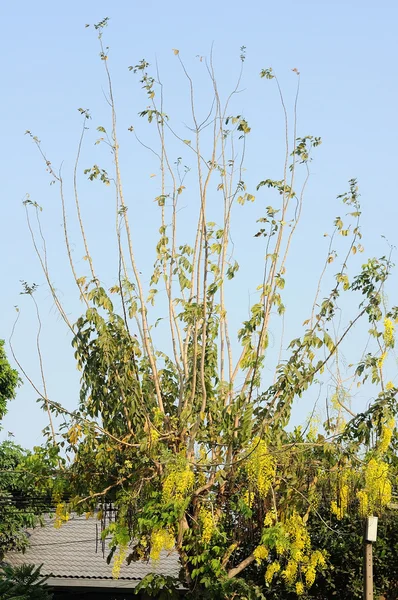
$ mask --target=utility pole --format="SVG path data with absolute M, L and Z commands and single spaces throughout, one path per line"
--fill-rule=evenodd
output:
M 376 541 L 377 537 L 377 529 L 378 517 L 371 516 L 366 519 L 365 518 L 364 529 L 364 595 L 363 596 L 364 600 L 373 600 L 374 596 L 373 591 L 373 552 L 372 543 Z

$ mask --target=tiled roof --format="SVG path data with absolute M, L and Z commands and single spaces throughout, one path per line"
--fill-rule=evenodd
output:
M 72 515 L 69 521 L 59 529 L 53 528 L 54 521 L 48 520 L 45 526 L 30 530 L 30 545 L 24 554 L 14 552 L 6 555 L 5 562 L 16 566 L 25 563 L 39 565 L 43 563 L 42 575 L 51 575 L 52 586 L 61 577 L 65 585 L 76 585 L 80 582 L 84 585 L 100 585 L 102 580 L 107 587 L 111 584 L 112 576 L 112 564 L 107 564 L 106 559 L 108 552 L 108 541 L 106 541 L 104 554 L 100 534 L 100 523 L 94 518 L 87 519 L 83 516 Z M 132 587 L 149 573 L 158 573 L 163 575 L 178 576 L 180 566 L 177 553 L 162 552 L 160 560 L 155 563 L 151 561 L 131 562 L 130 566 L 124 562 L 121 568 L 119 580 L 112 582 L 113 587 Z

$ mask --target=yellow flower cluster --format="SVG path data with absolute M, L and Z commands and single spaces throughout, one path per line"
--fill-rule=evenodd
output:
M 357 493 L 360 504 L 360 511 L 363 516 L 367 516 L 373 514 L 378 507 L 382 507 L 388 505 L 391 500 L 392 492 L 391 482 L 388 476 L 388 464 L 382 461 L 377 461 L 374 457 L 368 461 L 365 471 L 365 488 Z
M 270 584 L 275 574 L 281 571 L 281 576 L 290 588 L 295 588 L 297 595 L 303 595 L 306 588 L 311 587 L 315 580 L 317 569 L 324 567 L 326 564 L 325 554 L 321 551 L 311 551 L 311 541 L 307 526 L 304 520 L 298 513 L 295 512 L 281 523 L 280 539 L 276 540 L 276 552 L 279 557 L 279 561 L 275 561 L 267 566 L 265 577 L 266 583 Z M 265 546 L 261 545 L 254 550 L 253 554 L 258 565 L 268 557 L 268 550 Z M 274 523 L 275 516 L 271 510 L 269 514 L 273 517 L 268 519 L 269 526 Z M 282 563 L 286 564 L 282 570 Z
M 293 515 L 286 520 L 285 527 L 286 532 L 291 541 L 291 545 L 290 550 L 292 559 L 296 561 L 302 561 L 305 550 L 309 549 L 311 545 L 311 542 L 307 527 L 304 523 L 302 517 L 297 513 L 293 513 Z
M 378 357 L 377 365 L 379 369 L 382 369 L 383 366 L 386 358 L 387 356 L 387 352 L 383 352 L 379 358 Z
M 203 506 L 202 506 L 199 512 L 199 520 L 201 524 L 202 530 L 201 540 L 204 544 L 208 544 L 212 537 L 215 530 L 216 525 L 214 516 L 212 511 Z
M 297 582 L 295 587 L 296 589 L 296 593 L 299 597 L 300 596 L 304 594 L 304 586 L 302 582 L 300 581 L 301 582 Z
M 390 501 L 392 492 L 391 483 L 388 477 L 388 464 L 383 462 L 378 462 L 374 459 L 371 459 L 368 464 L 366 471 L 366 485 L 369 494 L 377 503 L 377 501 L 383 506 L 387 505 Z
M 331 501 L 331 512 L 340 520 L 344 517 L 346 513 L 348 508 L 349 492 L 348 479 L 349 475 L 347 471 L 344 471 L 341 476 L 338 486 L 338 490 L 337 495 L 338 497 L 337 501 Z
M 65 523 L 69 521 L 70 516 L 64 503 L 58 503 L 56 509 L 55 514 L 55 518 L 54 527 L 58 529 Z
M 160 436 L 160 433 L 155 428 L 151 427 L 149 429 L 149 435 L 150 443 L 151 445 L 155 445 L 157 442 Z
M 386 387 L 386 390 L 390 390 L 394 389 L 394 385 L 392 381 L 388 381 L 385 387 Z
M 301 568 L 302 571 L 305 576 L 305 581 L 308 588 L 312 586 L 315 580 L 316 576 L 316 571 L 318 567 L 321 568 L 325 567 L 326 563 L 324 554 L 320 551 L 314 551 L 310 556 L 306 557 Z
M 265 579 L 266 583 L 270 584 L 275 574 L 276 573 L 280 571 L 280 565 L 279 563 L 275 561 L 275 562 L 269 564 L 266 571 L 265 575 Z
M 253 555 L 255 559 L 257 564 L 260 565 L 262 561 L 266 559 L 268 557 L 269 553 L 267 548 L 263 545 L 258 545 L 253 552 Z
M 188 492 L 192 489 L 194 482 L 194 474 L 189 467 L 186 467 L 182 470 L 174 470 L 169 473 L 165 479 L 163 485 L 163 497 L 165 501 L 180 501 L 184 500 Z
M 297 574 L 298 568 L 298 564 L 296 560 L 292 559 L 290 560 L 289 560 L 285 568 L 282 572 L 281 574 L 288 584 L 291 585 L 295 582 Z
M 276 465 L 274 457 L 269 454 L 266 443 L 265 441 L 259 438 L 255 438 L 252 442 L 249 448 L 246 469 L 250 483 L 256 488 L 261 497 L 265 497 L 268 493 L 275 475 Z
M 160 552 L 165 549 L 166 550 L 171 550 L 174 548 L 175 542 L 173 534 L 169 530 L 163 529 L 159 529 L 152 532 L 151 537 L 151 545 L 150 558 L 154 561 L 158 561 L 160 557 Z
M 124 545 L 120 547 L 119 551 L 114 560 L 114 562 L 112 570 L 112 575 L 113 579 L 118 579 L 120 574 L 121 567 L 126 557 L 127 553 L 127 545 Z
M 274 509 L 272 509 L 266 513 L 266 515 L 264 519 L 264 527 L 269 527 L 274 525 L 276 521 L 276 513 Z
M 357 498 L 359 502 L 359 511 L 362 516 L 366 516 L 372 514 L 369 510 L 369 500 L 367 492 L 365 490 L 361 490 L 357 492 Z
M 386 347 L 393 347 L 394 345 L 394 325 L 391 319 L 385 317 L 384 322 L 384 328 L 383 337 Z
M 391 417 L 387 419 L 383 424 L 380 438 L 378 446 L 378 450 L 382 455 L 387 451 L 391 441 L 395 425 L 395 420 Z

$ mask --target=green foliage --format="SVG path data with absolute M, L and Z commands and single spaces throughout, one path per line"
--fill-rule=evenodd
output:
M 4 347 L 4 340 L 0 340 L 0 420 L 3 418 L 7 411 L 6 407 L 9 400 L 15 398 L 16 393 L 16 389 L 20 381 L 19 379 L 18 372 L 14 369 L 12 369 L 7 359 Z
M 40 522 L 40 517 L 49 508 L 49 498 L 44 492 L 40 477 L 33 475 L 33 467 L 31 454 L 9 441 L 6 441 L 0 444 L 0 559 L 8 550 L 24 550 L 29 542 L 25 532 L 25 528 L 34 526 Z M 44 481 L 48 482 L 48 462 L 45 467 Z
M 177 600 L 181 597 L 180 593 L 176 590 L 176 584 L 175 579 L 169 576 L 165 576 L 160 574 L 155 574 L 151 573 L 143 578 L 134 589 L 134 593 L 138 595 L 142 592 L 144 592 L 146 596 L 153 597 L 159 600 Z
M 363 524 L 359 516 L 352 515 L 339 522 L 329 519 L 326 524 L 316 518 L 312 518 L 309 524 L 314 544 L 319 547 L 326 547 L 328 551 L 328 559 L 329 567 L 315 583 L 310 592 L 309 597 L 318 600 L 338 598 L 342 600 L 363 599 Z M 396 600 L 398 596 L 398 571 L 396 558 L 398 549 L 398 517 L 393 509 L 385 514 L 379 520 L 377 542 L 373 544 L 373 552 L 375 597 L 383 596 L 388 600 Z
M 49 577 L 44 577 L 40 575 L 41 566 L 37 567 L 33 565 L 25 564 L 17 567 L 13 567 L 9 565 L 2 565 L 0 572 L 0 596 L 2 600 L 51 600 L 53 596 L 50 592 L 48 587 L 45 583 Z

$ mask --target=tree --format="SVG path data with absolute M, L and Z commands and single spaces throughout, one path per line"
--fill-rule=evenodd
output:
M 25 529 L 29 527 L 33 527 L 40 522 L 41 516 L 52 505 L 48 495 L 41 496 L 37 490 L 50 489 L 52 477 L 49 478 L 50 465 L 47 459 L 47 455 L 41 459 L 39 450 L 33 455 L 8 439 L 0 444 L 0 560 L 8 550 L 18 550 L 23 551 L 26 547 L 28 540 Z M 17 386 L 20 382 L 18 372 L 9 365 L 4 348 L 4 341 L 0 339 L 0 421 L 7 412 L 7 401 L 15 398 Z M 45 485 L 42 483 L 44 475 Z
M 14 369 L 12 369 L 7 359 L 4 347 L 4 340 L 0 340 L 0 421 L 6 413 L 6 406 L 8 401 L 15 398 L 16 390 L 19 380 L 18 372 Z
M 57 504 L 57 525 L 68 519 L 69 510 L 92 511 L 103 501 L 111 501 L 118 507 L 117 520 L 108 527 L 115 578 L 122 562 L 146 558 L 156 562 L 162 550 L 178 552 L 182 567 L 181 582 L 197 597 L 228 598 L 271 598 L 277 584 L 293 595 L 304 595 L 327 565 L 327 549 L 313 547 L 308 520 L 320 516 L 317 506 L 323 497 L 338 521 L 352 508 L 361 514 L 380 513 L 392 498 L 387 453 L 393 433 L 397 389 L 388 378 L 388 354 L 393 347 L 398 308 L 389 306 L 384 291 L 392 267 L 390 255 L 357 262 L 363 250 L 360 227 L 361 207 L 357 180 L 350 179 L 347 192 L 337 197 L 347 215 L 335 218 L 323 267 L 302 333 L 287 344 L 282 333 L 286 309 L 283 295 L 289 266 L 290 251 L 301 217 L 313 151 L 322 142 L 318 136 L 297 136 L 297 96 L 293 108 L 293 127 L 278 79 L 272 69 L 262 69 L 260 77 L 276 85 L 284 114 L 286 134 L 284 159 L 277 177 L 245 182 L 245 158 L 253 126 L 232 107 L 240 87 L 246 48 L 241 49 L 241 71 L 232 92 L 222 100 L 212 59 L 202 61 L 211 85 L 210 112 L 202 121 L 195 100 L 195 85 L 177 49 L 173 52 L 186 80 L 190 100 L 192 141 L 181 134 L 166 112 L 166 90 L 145 59 L 128 69 L 138 76 L 149 105 L 139 113 L 154 130 L 147 145 L 132 126 L 128 128 L 139 144 L 155 154 L 160 182 L 155 201 L 160 213 L 153 271 L 142 276 L 134 245 L 133 221 L 145 218 L 128 206 L 123 187 L 121 157 L 108 49 L 102 40 L 107 18 L 95 25 L 108 88 L 110 127 L 98 126 L 99 141 L 110 150 L 112 161 L 106 169 L 95 164 L 82 172 L 90 181 L 103 184 L 115 203 L 118 268 L 111 286 L 104 286 L 90 248 L 79 195 L 80 156 L 91 117 L 87 109 L 79 109 L 83 122 L 73 177 L 76 215 L 87 270 L 83 273 L 71 250 L 69 210 L 63 176 L 51 163 L 36 136 L 27 131 L 39 151 L 60 198 L 67 255 L 84 312 L 72 323 L 52 281 L 38 203 L 27 197 L 25 207 L 33 243 L 56 306 L 70 333 L 81 380 L 79 408 L 70 412 L 48 396 L 43 374 L 43 390 L 33 383 L 49 415 L 48 450 L 58 452 L 61 472 L 67 453 L 69 466 L 62 474 L 71 501 Z M 229 317 L 227 293 L 240 273 L 232 242 L 233 214 L 261 200 L 253 229 L 262 263 L 253 259 L 253 276 L 258 295 L 235 332 Z M 293 404 L 306 398 L 315 401 L 324 384 L 327 389 L 327 419 L 316 429 L 313 418 L 304 430 L 290 426 Z M 363 385 L 376 398 L 365 412 L 355 414 L 349 402 L 353 387 Z M 181 224 L 179 212 L 182 198 L 189 196 L 191 221 L 196 218 L 191 240 L 189 227 Z M 140 587 L 170 589 L 170 582 L 151 575 Z M 155 327 L 163 318 L 168 326 L 168 336 L 157 336 Z M 269 352 L 270 336 L 279 334 L 278 352 Z M 177 142 L 181 157 L 174 162 L 169 147 Z M 54 424 L 59 414 L 66 420 L 58 433 Z M 34 299 L 35 286 L 25 285 L 24 292 Z M 356 326 L 370 330 L 366 340 Z M 37 218 L 38 230 L 33 226 L 32 211 Z M 358 336 L 353 348 L 346 340 Z M 338 263 L 336 275 L 328 273 Z
M 45 583 L 48 577 L 42 577 L 40 574 L 41 567 L 36 567 L 33 565 L 23 565 L 16 567 L 6 565 L 1 568 L 0 575 L 0 593 L 2 600 L 51 600 L 52 595 Z
M 26 529 L 31 528 L 41 523 L 41 518 L 43 514 L 50 511 L 52 506 L 51 496 L 47 491 L 54 485 L 50 465 L 47 461 L 41 460 L 39 450 L 34 454 L 27 451 L 10 441 L 5 441 L 0 446 L 0 559 L 10 550 L 24 551 L 28 543 L 28 538 L 26 534 Z

